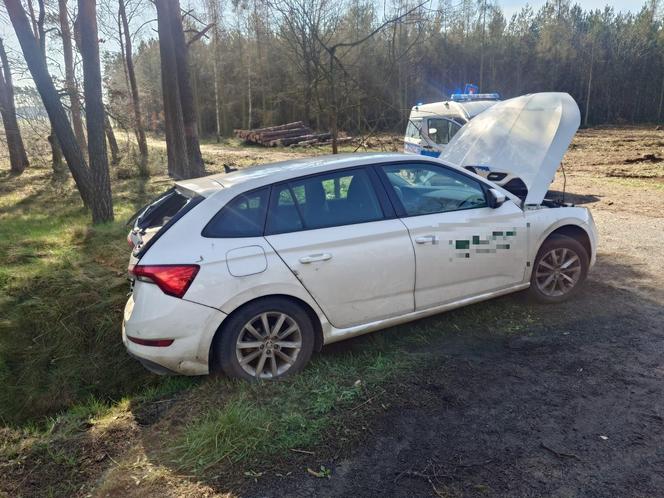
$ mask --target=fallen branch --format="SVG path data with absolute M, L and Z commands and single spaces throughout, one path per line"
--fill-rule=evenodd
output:
M 543 442 L 540 442 L 541 447 L 545 449 L 550 452 L 556 456 L 560 458 L 571 458 L 576 459 L 580 461 L 581 460 L 577 455 L 558 451 L 548 446 Z
M 292 448 L 289 450 L 298 453 L 313 455 L 315 455 L 315 453 L 311 451 L 302 450 L 294 448 Z

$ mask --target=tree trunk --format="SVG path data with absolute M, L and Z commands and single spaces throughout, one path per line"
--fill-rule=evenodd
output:
M 183 122 L 182 111 L 177 78 L 175 54 L 171 32 L 171 0 L 156 0 L 161 66 L 163 101 L 168 164 L 168 172 L 171 177 L 178 179 L 184 178 L 188 169 L 188 161 Z M 179 16 L 179 10 L 174 14 Z
M 3 0 L 21 47 L 27 64 L 50 120 L 52 126 L 83 201 L 86 206 L 93 207 L 93 182 L 83 154 L 79 146 L 49 73 L 38 41 L 33 34 L 27 17 L 20 0 Z
M 10 164 L 10 171 L 14 174 L 21 174 L 29 165 L 28 158 L 24 146 L 17 119 L 14 98 L 14 91 L 11 71 L 6 53 L 4 47 L 2 39 L 0 37 L 0 113 L 3 122 L 9 154 Z
M 123 27 L 125 43 L 124 44 L 126 68 L 128 77 L 133 109 L 134 121 L 134 128 L 137 140 L 139 151 L 139 172 L 142 177 L 149 177 L 148 162 L 148 150 L 146 138 L 142 120 L 142 116 L 140 102 L 140 98 L 134 69 L 131 39 L 128 21 L 126 14 L 125 4 L 124 0 L 119 0 L 119 13 Z
M 338 110 L 336 90 L 335 65 L 336 49 L 333 47 L 330 53 L 329 75 L 330 81 L 330 127 L 332 146 L 332 154 L 338 154 Z
M 590 105 L 590 101 L 592 85 L 593 74 L 594 58 L 594 53 L 595 47 L 594 42 L 591 49 L 591 57 L 588 80 L 586 98 L 584 122 L 584 127 L 587 127 L 589 122 Z
M 218 60 L 219 54 L 219 27 L 220 21 L 218 0 L 207 0 L 206 6 L 208 11 L 208 19 L 213 23 L 212 32 L 212 45 L 213 53 L 212 57 L 213 67 L 214 89 L 215 115 L 215 134 L 216 142 L 219 143 L 221 139 L 222 129 L 221 121 L 220 98 L 220 83 L 219 64 Z
M 63 46 L 63 56 L 65 68 L 65 88 L 69 98 L 72 126 L 81 150 L 85 150 L 87 146 L 86 141 L 82 118 L 80 98 L 75 78 L 73 50 L 71 32 L 68 15 L 67 0 L 58 0 L 59 10 L 59 20 Z
M 54 174 L 58 177 L 64 176 L 66 172 L 67 168 L 64 161 L 62 149 L 59 143 L 53 127 L 51 125 L 51 131 L 47 138 L 51 149 L 51 164 Z M 84 198 L 84 205 L 88 206 L 87 202 Z
M 103 104 L 96 13 L 96 0 L 78 0 L 78 17 L 81 40 L 81 53 L 83 65 L 86 118 L 88 141 L 88 153 L 93 184 L 92 209 L 93 223 L 113 221 L 113 210 L 107 150 L 106 148 L 104 120 L 106 115 Z
M 119 163 L 120 156 L 120 152 L 118 144 L 115 136 L 114 131 L 107 113 L 105 113 L 104 122 L 104 127 L 108 145 L 110 149 L 111 155 L 111 161 L 114 166 Z
M 215 111 L 215 129 L 216 143 L 220 142 L 222 132 L 221 127 L 219 84 L 219 64 L 217 59 L 219 50 L 218 49 L 218 28 L 215 27 L 213 34 L 214 40 L 213 45 L 214 49 L 213 58 L 214 91 Z
M 39 7 L 39 12 L 36 17 L 31 0 L 27 0 L 34 36 L 38 44 L 44 63 L 48 68 L 46 58 L 46 33 L 44 27 L 45 18 L 46 14 L 45 9 L 45 0 L 37 0 Z M 60 146 L 52 123 L 48 140 L 51 147 L 52 155 L 52 168 L 55 174 L 59 175 L 64 172 L 65 168 L 63 161 L 62 150 Z M 85 150 L 81 149 L 84 154 Z
M 203 176 L 205 172 L 202 158 L 197 130 L 197 116 L 195 102 L 192 89 L 188 59 L 188 52 L 181 20 L 179 0 L 167 0 L 171 5 L 171 32 L 174 49 L 178 83 L 188 160 L 187 178 Z

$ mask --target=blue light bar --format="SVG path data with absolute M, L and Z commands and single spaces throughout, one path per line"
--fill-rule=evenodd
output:
M 500 100 L 500 94 L 496 93 L 472 94 L 462 94 L 456 93 L 451 95 L 451 100 L 457 102 L 471 101 L 478 100 Z

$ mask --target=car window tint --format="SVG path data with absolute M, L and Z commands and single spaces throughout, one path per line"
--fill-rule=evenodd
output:
M 301 230 L 303 227 L 302 221 L 293 197 L 290 187 L 287 185 L 281 185 L 274 188 L 266 226 L 266 233 L 271 234 L 286 233 Z M 301 195 L 304 195 L 302 191 Z
M 268 233 L 280 233 L 305 229 L 313 229 L 375 221 L 383 219 L 383 213 L 367 172 L 361 168 L 356 170 L 334 172 L 295 180 L 287 186 L 277 187 L 279 202 L 272 204 L 268 221 Z M 281 203 L 282 198 L 295 203 Z
M 264 227 L 267 204 L 269 196 L 269 188 L 266 187 L 240 195 L 232 200 L 215 215 L 204 230 L 203 235 L 208 237 L 229 238 L 262 236 Z
M 483 207 L 487 206 L 484 191 L 479 182 L 462 174 L 446 168 L 424 163 L 420 163 L 387 165 L 383 167 L 387 177 L 408 216 L 422 215 Z

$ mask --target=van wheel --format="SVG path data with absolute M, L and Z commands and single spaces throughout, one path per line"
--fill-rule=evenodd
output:
M 587 275 L 589 263 L 589 258 L 583 246 L 573 238 L 557 235 L 548 239 L 542 244 L 535 260 L 531 277 L 530 295 L 537 300 L 544 303 L 556 303 L 561 302 L 575 295 L 579 290 Z
M 281 378 L 300 372 L 310 359 L 313 351 L 315 335 L 312 323 L 307 313 L 296 304 L 287 299 L 275 297 L 263 299 L 250 303 L 230 316 L 216 339 L 215 356 L 224 373 L 230 377 L 252 380 L 272 380 Z

